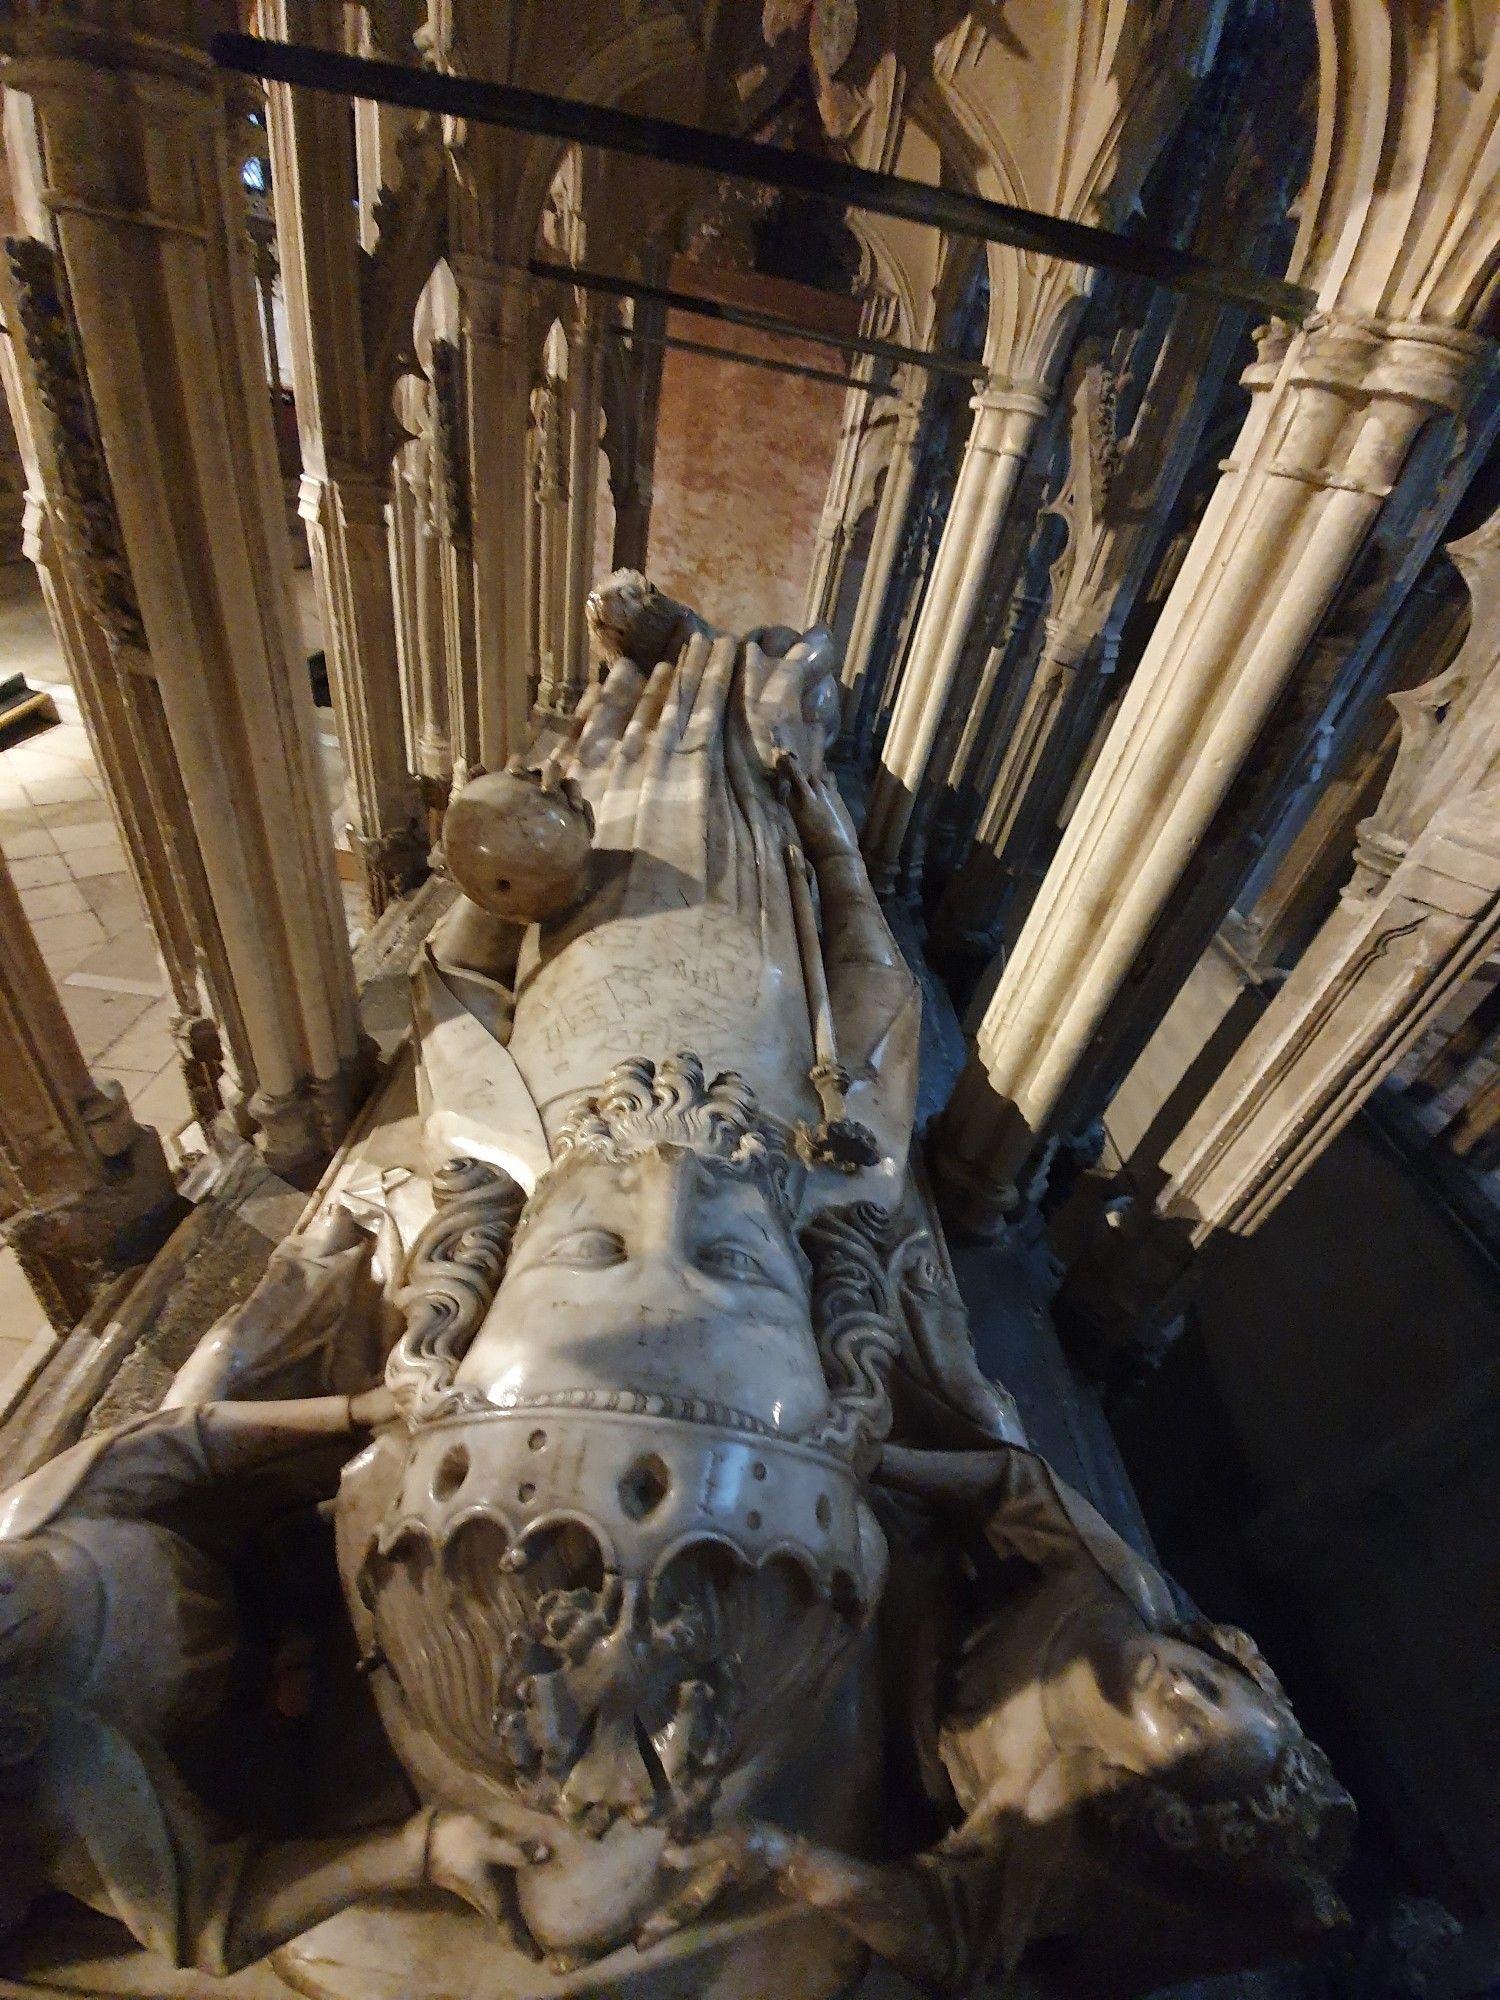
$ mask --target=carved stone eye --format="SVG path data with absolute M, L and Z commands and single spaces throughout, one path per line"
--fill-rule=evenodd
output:
M 698 1252 L 697 1261 L 700 1268 L 712 1275 L 727 1278 L 758 1280 L 765 1277 L 764 1267 L 753 1254 L 737 1245 L 720 1242 L 707 1245 Z
M 625 1261 L 626 1251 L 623 1238 L 617 1232 L 596 1228 L 587 1228 L 574 1231 L 559 1238 L 546 1253 L 545 1261 L 573 1266 L 577 1268 L 603 1268 Z

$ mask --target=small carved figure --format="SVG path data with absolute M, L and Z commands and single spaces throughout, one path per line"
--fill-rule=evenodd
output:
M 586 619 L 594 651 L 606 667 L 626 658 L 647 674 L 661 661 L 675 662 L 689 639 L 695 635 L 719 636 L 699 614 L 662 592 L 641 571 L 626 569 L 613 572 L 590 593 L 586 606 Z
M 1277 1680 L 1245 1633 L 1178 1617 L 1168 1585 L 1034 1454 L 1011 1445 L 995 1451 L 934 1453 L 887 1447 L 881 1479 L 946 1511 L 979 1574 L 940 1659 L 923 1661 L 921 1644 L 902 1653 L 907 1695 L 916 1692 L 915 1747 L 933 1803 L 959 1820 L 935 1845 L 904 1860 L 878 1862 L 838 1853 L 771 1826 L 739 1827 L 666 1857 L 683 1875 L 679 1894 L 653 1917 L 653 1937 L 701 1912 L 730 1888 L 771 1880 L 784 1898 L 830 1915 L 926 1989 L 960 1994 L 997 1971 L 1013 1972 L 1034 1942 L 1066 1940 L 1047 1963 L 1062 1988 L 1127 1993 L 1315 1939 L 1345 1918 L 1331 1879 L 1346 1857 L 1353 1805 L 1295 1719 Z M 983 1547 L 963 1524 L 975 1509 Z

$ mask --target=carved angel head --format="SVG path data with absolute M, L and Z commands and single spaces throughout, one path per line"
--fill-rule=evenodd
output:
M 1302 1732 L 1280 1683 L 1247 1633 L 1194 1620 L 1169 1633 L 1143 1632 L 1120 1652 L 1112 1694 L 1138 1730 L 1139 1756 L 1095 1801 L 1090 1817 L 1133 1866 L 1170 1880 L 1210 1877 L 1264 1902 L 1293 1934 L 1327 1928 L 1343 1919 L 1343 1907 L 1330 1881 L 1347 1858 L 1354 1808 L 1321 1749 Z

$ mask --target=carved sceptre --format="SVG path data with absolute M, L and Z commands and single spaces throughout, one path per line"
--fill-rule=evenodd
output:
M 845 1096 L 852 1078 L 839 1059 L 834 1018 L 813 903 L 811 865 L 799 844 L 788 841 L 783 853 L 813 1036 L 815 1060 L 808 1077 L 819 1097 L 823 1116 L 817 1127 L 799 1123 L 795 1135 L 797 1151 L 807 1164 L 830 1166 L 849 1175 L 879 1162 L 879 1148 L 868 1128 L 848 1118 Z

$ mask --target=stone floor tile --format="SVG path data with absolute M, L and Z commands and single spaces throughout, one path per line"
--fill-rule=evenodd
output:
M 149 998 L 129 992 L 108 992 L 74 986 L 64 981 L 60 988 L 61 998 L 86 1060 L 93 1065 L 125 1035 L 155 1003 Z M 166 1048 L 163 1037 L 152 1053 L 127 1066 L 154 1073 L 165 1058 Z
M 103 801 L 100 789 L 92 777 L 83 774 L 70 764 L 62 764 L 56 775 L 27 776 L 23 780 L 25 792 L 33 804 L 39 806 L 87 800 Z
M 122 850 L 117 847 L 100 847 L 73 851 L 67 856 L 72 876 L 81 883 L 104 877 L 120 877 L 129 875 L 129 864 Z
M 15 789 L 28 790 L 33 784 L 42 784 L 51 780 L 66 781 L 84 775 L 75 760 L 65 755 L 58 755 L 46 748 L 33 749 L 29 744 L 15 748 L 6 748 L 0 755 L 0 788 L 9 793 Z
M 174 1005 L 170 998 L 144 1002 L 143 1010 L 115 1041 L 104 1050 L 99 1059 L 100 1066 L 108 1070 L 111 1064 L 118 1064 L 128 1069 L 158 1073 L 165 1060 L 175 1060 L 175 1049 L 171 1033 Z M 84 989 L 73 988 L 64 996 L 71 1012 L 73 995 L 83 996 Z
M 137 928 L 114 937 L 77 969 L 89 984 L 103 985 L 104 989 L 143 993 L 148 1000 L 159 997 L 168 990 L 153 935 L 142 922 Z M 100 939 L 105 935 L 100 925 Z
M 13 1249 L 0 1249 L 0 1340 L 0 1415 L 4 1414 L 17 1399 L 41 1359 L 57 1338 L 21 1269 Z
M 11 861 L 9 871 L 16 888 L 21 891 L 72 882 L 73 878 L 63 857 L 54 850 L 50 853 Z
M 146 926 L 146 918 L 134 881 L 128 874 L 102 873 L 76 877 L 78 889 L 88 906 L 100 920 L 111 938 L 133 929 Z
M 37 1327 L 46 1323 L 45 1314 L 23 1272 L 13 1248 L 0 1248 L 0 1329 L 6 1339 L 24 1343 L 29 1342 Z
M 50 963 L 54 954 L 85 946 L 102 944 L 106 938 L 105 930 L 91 911 L 43 919 L 32 926 L 37 943 Z
M 140 1124 L 152 1127 L 165 1139 L 174 1135 L 194 1116 L 182 1073 L 176 1061 L 166 1064 L 157 1075 L 135 1090 L 126 1087 L 132 1110 Z
M 9 860 L 41 853 L 54 853 L 58 851 L 50 832 L 28 806 L 22 811 L 0 810 L 0 846 Z
M 53 834 L 59 849 L 64 852 L 118 844 L 118 833 L 115 823 L 104 811 L 100 800 L 96 798 L 36 807 L 37 817 Z
M 58 845 L 46 827 L 22 828 L 0 828 L 0 847 L 9 862 L 23 862 L 35 854 L 57 854 Z
M 97 1077 L 114 1081 L 120 1085 L 133 1109 L 136 1098 L 144 1093 L 156 1082 L 161 1071 L 148 1068 L 134 1068 L 97 1061 L 93 1067 Z
M 46 966 L 55 984 L 62 985 L 81 963 L 95 953 L 97 946 L 93 941 L 68 948 L 53 948 L 46 956 Z
M 40 919 L 83 912 L 89 908 L 84 896 L 74 882 L 67 881 L 57 884 L 20 889 L 20 897 L 24 912 L 34 922 Z

